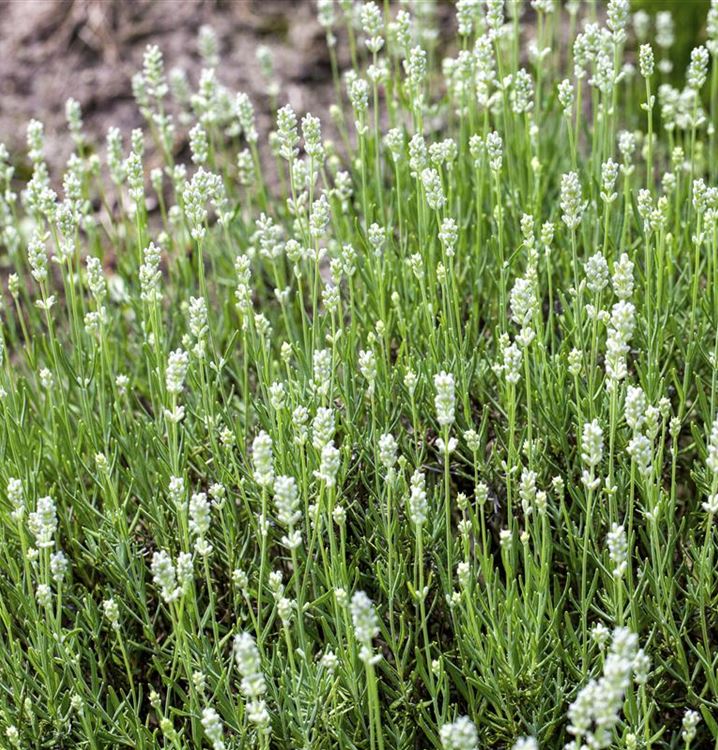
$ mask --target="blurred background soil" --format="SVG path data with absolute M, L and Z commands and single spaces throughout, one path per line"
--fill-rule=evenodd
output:
M 310 110 L 325 120 L 333 95 L 331 70 L 323 31 L 317 22 L 312 0 L 77 0 L 0 0 L 0 138 L 15 156 L 25 149 L 25 127 L 32 117 L 45 123 L 46 154 L 52 170 L 61 169 L 73 148 L 65 126 L 65 101 L 72 96 L 81 103 L 86 130 L 95 144 L 101 144 L 109 126 L 117 126 L 126 135 L 144 122 L 132 97 L 131 76 L 141 68 L 145 46 L 156 43 L 164 53 L 166 71 L 176 66 L 185 69 L 193 88 L 197 83 L 202 65 L 197 48 L 197 32 L 204 23 L 210 25 L 219 37 L 222 62 L 218 70 L 218 79 L 233 91 L 246 91 L 256 105 L 261 126 L 266 125 L 272 108 L 256 57 L 257 47 L 265 44 L 274 54 L 276 78 L 281 85 L 281 102 L 289 100 L 298 112 Z

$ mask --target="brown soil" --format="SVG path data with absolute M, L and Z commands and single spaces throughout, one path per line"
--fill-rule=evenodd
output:
M 264 44 L 274 53 L 276 75 L 281 87 L 280 102 L 289 101 L 299 113 L 310 110 L 326 120 L 326 113 L 333 96 L 330 65 L 323 33 L 315 18 L 315 4 L 309 0 L 212 0 L 0 0 L 0 142 L 4 142 L 15 156 L 25 151 L 25 126 L 32 117 L 45 122 L 47 157 L 53 170 L 61 168 L 73 148 L 65 126 L 64 106 L 70 96 L 80 101 L 86 129 L 93 143 L 101 143 L 109 126 L 117 126 L 126 134 L 143 123 L 132 96 L 131 76 L 141 68 L 144 49 L 149 44 L 157 44 L 164 52 L 166 71 L 178 66 L 185 69 L 192 85 L 196 85 L 202 65 L 196 42 L 198 28 L 203 24 L 212 25 L 221 43 L 222 63 L 218 71 L 219 79 L 232 90 L 247 92 L 254 101 L 263 129 L 271 115 L 271 104 L 255 57 L 257 46 Z

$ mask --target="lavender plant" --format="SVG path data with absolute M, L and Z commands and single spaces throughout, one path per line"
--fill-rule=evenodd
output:
M 451 32 L 429 0 L 400 4 L 319 0 L 316 11 L 329 48 L 336 98 L 326 122 L 287 99 L 267 46 L 258 50 L 267 102 L 224 86 L 220 41 L 208 26 L 199 30 L 200 80 L 166 69 L 161 49 L 149 46 L 132 90 L 145 125 L 129 134 L 112 127 L 101 145 L 86 133 L 79 103 L 67 101 L 68 138 L 75 148 L 62 175 L 50 172 L 42 122 L 28 123 L 26 155 L 0 147 L 0 257 L 6 272 L 0 322 L 0 727 L 7 747 L 367 749 L 708 748 L 718 742 L 718 581 L 716 577 L 718 488 L 718 2 L 712 0 L 704 44 L 693 50 L 682 89 L 671 83 L 674 18 L 631 11 L 627 0 L 596 4 L 457 0 Z M 274 127 L 267 132 L 256 111 L 271 105 Z

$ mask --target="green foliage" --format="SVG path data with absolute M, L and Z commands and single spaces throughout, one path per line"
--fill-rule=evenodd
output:
M 413 11 L 344 1 L 319 3 L 338 93 L 330 124 L 282 105 L 271 134 L 258 125 L 252 101 L 223 87 L 218 41 L 210 29 L 199 30 L 205 69 L 194 87 L 177 71 L 166 77 L 161 52 L 150 46 L 132 88 L 147 127 L 128 136 L 112 129 L 102 149 L 86 135 L 77 103 L 68 102 L 68 130 L 76 149 L 62 177 L 48 174 L 42 124 L 28 125 L 29 180 L 14 175 L 6 149 L 0 149 L 0 240 L 11 273 L 3 299 L 0 360 L 0 725 L 9 747 L 408 750 L 412 748 L 707 748 L 718 739 L 718 589 L 715 573 L 718 501 L 718 154 L 716 146 L 718 4 L 712 5 L 711 53 L 699 47 L 671 90 L 659 64 L 674 54 L 666 40 L 635 58 L 626 2 L 609 3 L 607 26 L 590 26 L 591 7 L 538 1 L 528 30 L 518 5 L 457 3 L 458 37 L 441 38 L 430 2 L 414 3 Z M 267 49 L 259 53 L 269 101 L 284 101 Z M 347 45 L 351 69 L 340 75 L 336 44 Z M 192 163 L 176 161 L 186 136 Z M 438 49 L 455 49 L 455 57 L 440 62 Z

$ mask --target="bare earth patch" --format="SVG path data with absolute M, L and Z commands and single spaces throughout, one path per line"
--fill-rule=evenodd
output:
M 0 138 L 14 154 L 24 149 L 26 123 L 33 117 L 42 120 L 46 127 L 48 159 L 53 170 L 61 167 L 71 151 L 66 133 L 64 108 L 67 98 L 73 97 L 81 103 L 87 132 L 97 142 L 102 140 L 108 127 L 115 125 L 125 133 L 143 123 L 131 94 L 131 76 L 141 68 L 143 52 L 148 44 L 157 44 L 163 52 L 167 69 L 178 67 L 185 69 L 192 84 L 196 84 L 202 65 L 195 40 L 201 24 L 210 24 L 220 40 L 223 63 L 218 72 L 221 81 L 232 89 L 247 92 L 255 103 L 262 127 L 271 113 L 271 105 L 255 54 L 259 45 L 267 45 L 274 54 L 276 75 L 283 94 L 299 112 L 310 109 L 324 119 L 332 96 L 331 70 L 323 33 L 316 20 L 314 5 L 307 0 L 275 0 L 202 3 L 198 0 L 71 0 L 0 0 L 0 98 Z

